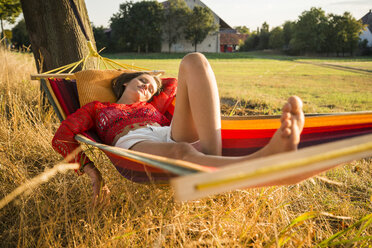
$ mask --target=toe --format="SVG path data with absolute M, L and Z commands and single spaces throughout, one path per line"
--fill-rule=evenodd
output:
M 297 96 L 291 96 L 288 100 L 289 105 L 290 103 L 291 109 L 290 111 L 295 114 L 301 113 L 302 111 L 303 104 L 301 99 Z
M 281 122 L 288 120 L 292 119 L 291 118 L 291 114 L 288 112 L 283 112 L 280 119 Z
M 287 119 L 287 120 L 282 121 L 281 127 L 282 129 L 289 128 L 290 128 L 292 123 L 291 120 Z
M 285 104 L 284 105 L 282 109 L 283 114 L 288 113 L 290 113 L 292 109 L 290 102 L 288 102 Z
M 282 136 L 283 138 L 287 138 L 291 135 L 292 131 L 290 128 L 284 128 L 282 132 Z

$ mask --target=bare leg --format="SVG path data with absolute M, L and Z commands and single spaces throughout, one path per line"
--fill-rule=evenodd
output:
M 235 162 L 244 161 L 256 158 L 263 157 L 274 154 L 289 151 L 296 150 L 299 142 L 304 123 L 304 115 L 302 109 L 302 101 L 297 97 L 290 97 L 284 106 L 281 118 L 281 127 L 276 132 L 270 141 L 269 144 L 257 152 L 247 156 L 239 157 L 225 157 L 210 155 L 206 155 L 200 152 L 199 152 L 190 145 L 186 143 L 156 143 L 148 141 L 141 142 L 133 146 L 131 149 L 138 151 L 171 158 L 184 160 L 202 165 L 219 167 L 217 166 L 224 166 Z
M 201 53 L 192 53 L 185 56 L 181 62 L 179 70 L 177 93 L 176 104 L 171 127 L 172 137 L 176 142 L 186 142 L 190 143 L 195 141 L 200 140 L 201 150 L 204 154 L 221 155 L 221 124 L 219 96 L 215 76 L 206 58 Z

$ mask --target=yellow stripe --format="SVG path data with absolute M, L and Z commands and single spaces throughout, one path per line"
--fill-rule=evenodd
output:
M 359 124 L 372 123 L 372 114 L 350 114 L 345 115 L 325 116 L 321 116 L 305 117 L 305 127 L 318 127 L 331 126 L 348 125 Z M 234 130 L 267 129 L 275 129 L 279 128 L 280 124 L 279 119 L 270 119 L 248 120 L 237 119 L 233 120 L 222 120 L 222 129 L 229 130 Z
M 291 169 L 303 167 L 309 165 L 320 162 L 329 160 L 362 152 L 368 151 L 372 151 L 372 142 L 368 142 L 363 144 L 357 145 L 347 148 L 341 149 L 334 151 L 324 153 L 310 157 L 305 158 L 285 163 L 277 164 L 270 166 L 258 169 L 256 171 L 249 173 L 242 173 L 235 176 L 223 179 L 211 181 L 209 182 L 196 185 L 196 190 L 203 190 L 216 187 L 222 186 L 230 183 L 234 183 L 245 180 L 256 178 L 265 175 L 274 174 L 278 172 L 285 171 Z

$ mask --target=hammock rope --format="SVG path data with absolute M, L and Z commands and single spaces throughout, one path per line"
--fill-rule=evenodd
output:
M 66 71 L 70 74 L 73 73 L 80 64 L 83 64 L 82 67 L 83 70 L 87 69 L 86 66 L 86 62 L 91 58 L 97 58 L 97 70 L 101 61 L 106 69 L 126 69 L 138 71 L 142 71 L 151 72 L 156 75 L 160 75 L 165 72 L 162 70 L 152 70 L 148 68 L 141 67 L 118 62 L 108 58 L 102 56 L 95 50 L 93 45 L 91 41 L 87 41 L 87 47 L 90 49 L 87 55 L 79 61 L 50 70 L 40 74 L 36 74 L 34 78 L 38 80 L 41 79 L 41 75 L 48 75 L 53 73 L 56 74 L 60 74 Z M 67 79 L 71 79 L 65 75 L 60 75 Z

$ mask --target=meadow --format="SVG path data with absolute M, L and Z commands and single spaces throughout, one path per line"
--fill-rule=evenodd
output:
M 353 59 L 335 58 L 331 59 L 319 58 L 291 57 L 287 56 L 255 52 L 255 53 L 221 54 L 206 54 L 216 75 L 222 103 L 230 104 L 238 102 L 238 107 L 243 109 L 240 114 L 249 113 L 268 114 L 278 113 L 285 99 L 289 96 L 294 94 L 300 96 L 305 104 L 304 111 L 308 113 L 341 112 L 372 110 L 372 58 L 366 58 Z M 170 55 L 170 60 L 165 54 L 135 56 L 131 55 L 114 55 L 108 56 L 122 63 L 166 71 L 166 76 L 176 77 L 179 64 L 183 54 Z
M 94 210 L 91 205 L 91 187 L 89 179 L 85 176 L 78 177 L 72 171 L 44 180 L 43 184 L 27 191 L 0 209 L 0 247 L 333 247 L 370 247 L 372 234 L 372 164 L 370 158 L 346 164 L 296 185 L 239 190 L 184 203 L 174 202 L 172 189 L 165 186 L 135 184 L 122 178 L 106 158 L 98 152 L 94 152 L 95 161 L 111 191 L 110 204 Z M 372 58 L 315 58 L 293 57 L 262 53 L 223 54 L 207 54 L 218 81 L 223 113 L 228 115 L 265 114 L 278 114 L 282 104 L 289 95 L 296 94 L 304 99 L 306 113 L 372 110 Z M 36 72 L 32 54 L 14 53 L 0 47 L 0 200 L 19 186 L 59 163 L 62 158 L 51 148 L 51 140 L 59 122 L 52 109 L 43 107 L 38 82 L 29 80 L 29 74 Z M 121 62 L 148 68 L 167 70 L 166 76 L 175 77 L 182 55 L 131 55 L 107 55 Z

